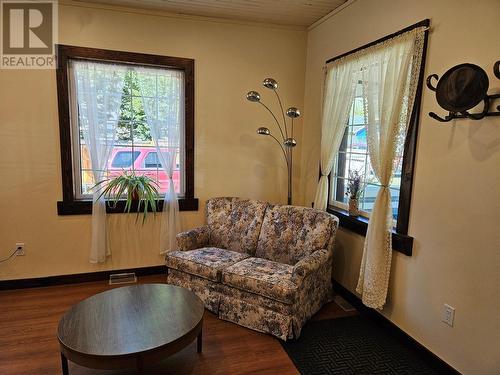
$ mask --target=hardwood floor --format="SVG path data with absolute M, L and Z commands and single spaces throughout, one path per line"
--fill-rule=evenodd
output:
M 0 375 L 53 375 L 61 373 L 59 352 L 56 332 L 59 319 L 72 305 L 92 295 L 113 288 L 104 281 L 98 282 L 0 292 Z M 271 336 L 252 331 L 234 324 L 220 320 L 213 314 L 206 312 L 204 321 L 203 346 L 203 354 L 196 353 L 196 341 L 175 355 L 154 366 L 148 368 L 147 373 L 154 374 L 298 374 L 292 362 L 282 348 L 280 342 Z M 133 374 L 129 371 L 106 371 L 89 369 L 70 363 L 70 375 Z M 337 304 L 330 303 L 318 313 L 315 319 L 325 319 L 356 314 L 344 312 Z M 165 276 L 159 275 L 139 278 L 140 283 L 158 283 L 165 282 Z

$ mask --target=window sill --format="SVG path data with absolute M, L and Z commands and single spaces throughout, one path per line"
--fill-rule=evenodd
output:
M 352 231 L 361 235 L 366 236 L 368 225 L 368 219 L 363 217 L 355 217 L 349 216 L 348 211 L 341 209 L 337 207 L 329 206 L 327 210 L 329 213 L 333 214 L 339 218 L 339 225 L 343 228 Z M 412 255 L 413 241 L 413 237 L 393 231 L 392 234 L 392 244 L 393 250 L 397 251 L 405 255 L 410 256 Z
M 57 201 L 57 207 L 58 215 L 64 216 L 69 215 L 79 215 L 92 214 L 92 201 L 88 200 L 84 200 L 80 201 Z M 178 198 L 179 206 L 179 211 L 198 211 L 198 198 Z M 110 207 L 110 205 L 106 205 L 106 211 L 111 214 L 118 213 L 124 213 L 125 204 L 125 200 L 120 200 L 115 207 Z M 157 201 L 158 207 L 158 211 L 161 212 L 163 208 L 163 200 Z M 130 212 L 137 212 L 137 205 L 133 205 Z

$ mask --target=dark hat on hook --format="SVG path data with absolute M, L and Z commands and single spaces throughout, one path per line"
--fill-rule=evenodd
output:
M 466 111 L 476 106 L 484 99 L 487 94 L 489 84 L 489 80 L 485 71 L 480 67 L 474 64 L 465 63 L 456 66 L 448 70 L 437 83 L 436 92 L 436 98 L 439 105 L 443 108 L 451 112 L 461 112 Z

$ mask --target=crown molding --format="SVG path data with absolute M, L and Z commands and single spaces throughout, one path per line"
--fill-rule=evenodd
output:
M 166 11 L 127 6 L 121 6 L 102 3 L 88 2 L 81 0 L 59 0 L 59 6 L 65 6 L 92 9 L 103 10 L 122 13 L 161 17 L 177 19 L 181 19 L 202 22 L 225 24 L 230 24 L 253 27 L 306 32 L 307 28 L 306 26 L 284 25 L 253 21 L 233 20 L 232 19 L 192 15 L 179 13 L 175 13 Z
M 307 31 L 310 31 L 314 29 L 323 23 L 327 21 L 327 20 L 343 10 L 351 5 L 358 0 L 349 0 L 344 3 L 333 10 L 329 13 L 318 20 L 311 25 L 307 27 Z

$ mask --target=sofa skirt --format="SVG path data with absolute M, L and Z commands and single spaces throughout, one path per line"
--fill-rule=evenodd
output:
M 220 300 L 219 284 L 203 278 L 198 277 L 179 271 L 172 269 L 168 269 L 167 283 L 188 289 L 195 293 L 203 302 L 206 309 L 218 315 Z
M 315 299 L 312 304 L 299 300 L 295 304 L 290 305 L 261 296 L 186 273 L 168 268 L 167 283 L 191 290 L 203 301 L 205 308 L 215 314 L 221 319 L 261 332 L 270 334 L 282 340 L 295 339 L 299 338 L 303 324 L 331 298 L 324 295 Z M 308 290 L 314 293 L 319 291 Z M 308 289 L 313 289 L 311 284 Z
M 297 338 L 300 336 L 300 326 L 294 316 L 286 315 L 267 309 L 261 306 L 257 305 L 233 298 L 221 296 L 221 300 L 218 315 L 220 319 L 226 320 L 251 329 L 257 331 L 270 334 L 279 338 L 285 341 L 288 339 Z

